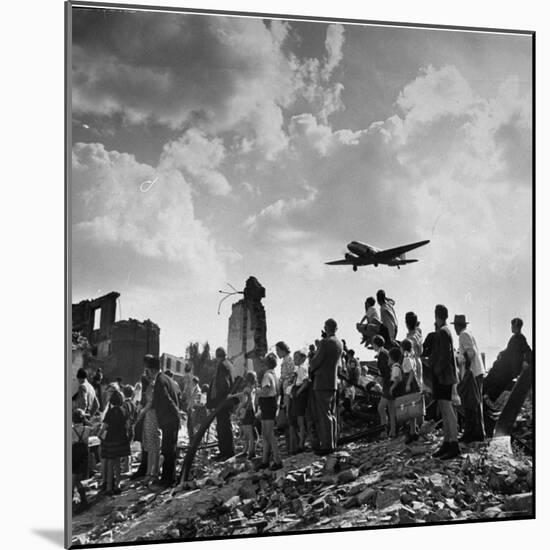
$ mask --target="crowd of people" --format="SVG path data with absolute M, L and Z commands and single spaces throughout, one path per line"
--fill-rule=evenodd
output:
M 218 454 L 212 459 L 222 461 L 235 456 L 235 432 L 232 418 L 238 421 L 243 451 L 236 456 L 253 460 L 261 445 L 261 458 L 257 461 L 257 469 L 282 469 L 282 455 L 312 451 L 322 457 L 338 449 L 340 407 L 348 412 L 353 409 L 357 387 L 379 397 L 377 409 L 383 437 L 395 438 L 403 428 L 407 445 L 417 440 L 428 402 L 435 403 L 442 423 L 442 442 L 433 456 L 445 460 L 460 456 L 459 442 L 466 444 L 486 438 L 484 406 L 491 408 L 499 396 L 532 361 L 531 351 L 521 330 L 523 323 L 518 317 L 511 321 L 512 338 L 487 374 L 479 349 L 464 314 L 456 314 L 452 323 L 458 339 L 456 343 L 448 323 L 449 314 L 445 305 L 437 304 L 434 310 L 434 329 L 424 339 L 417 315 L 411 311 L 405 315 L 406 337 L 397 340 L 398 324 L 394 301 L 379 289 L 375 299 L 369 296 L 365 303 L 365 315 L 357 325 L 363 345 L 375 351 L 377 377 L 369 377 L 351 349 L 337 337 L 338 325 L 332 317 L 326 320 L 319 339 L 306 348 L 293 352 L 283 340 L 276 343 L 274 352 L 266 355 L 260 372 L 246 371 L 240 384 L 236 384 L 232 366 L 223 348 L 217 348 L 215 374 L 210 384 L 201 387 L 190 366 L 186 366 L 181 388 L 169 371 L 161 372 L 159 357 L 144 356 L 144 377 L 136 386 L 124 385 L 120 379 L 111 383 L 102 391 L 102 373 L 98 370 L 90 383 L 85 369 L 78 371 L 79 388 L 73 397 L 73 487 L 79 491 L 81 506 L 87 506 L 86 495 L 81 482 L 88 470 L 88 441 L 93 432 L 93 419 L 99 419 L 97 432 L 101 441 L 103 489 L 109 496 L 120 493 L 121 471 L 131 472 L 130 444 L 133 440 L 141 443 L 141 464 L 131 477 L 166 487 L 174 485 L 177 441 L 182 418 L 186 417 L 189 442 L 209 410 L 215 412 Z M 460 405 L 462 435 L 460 439 L 456 405 Z M 284 440 L 278 440 L 277 433 L 284 432 Z

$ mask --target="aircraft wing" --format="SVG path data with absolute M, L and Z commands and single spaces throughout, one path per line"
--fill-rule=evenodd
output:
M 349 259 L 344 259 L 340 260 L 337 260 L 333 261 L 325 262 L 326 265 L 353 265 L 355 262 Z
M 419 242 L 384 250 L 377 252 L 376 257 L 382 259 L 388 260 L 399 256 L 407 252 L 428 244 L 431 241 L 427 240 Z

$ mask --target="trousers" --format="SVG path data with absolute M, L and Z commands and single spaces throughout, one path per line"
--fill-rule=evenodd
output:
M 230 418 L 231 410 L 229 407 L 220 411 L 216 416 L 216 425 L 219 451 L 221 456 L 230 457 L 235 454 L 234 449 L 233 437 Z
M 164 458 L 161 477 L 161 480 L 171 483 L 175 482 L 175 469 L 177 446 L 177 439 L 179 426 L 176 424 L 171 424 L 167 425 L 159 426 L 162 433 L 161 453 Z
M 337 441 L 336 395 L 336 390 L 313 390 L 316 415 L 315 419 L 320 449 L 325 450 L 332 451 L 336 449 Z

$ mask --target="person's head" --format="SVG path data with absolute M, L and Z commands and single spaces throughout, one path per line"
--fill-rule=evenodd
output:
M 145 355 L 143 360 L 144 362 L 145 373 L 150 380 L 153 380 L 158 373 L 160 369 L 160 362 L 159 358 L 150 354 Z
M 375 303 L 375 299 L 371 296 L 372 297 L 368 297 L 365 302 L 365 310 L 368 310 L 369 308 L 374 306 L 376 302 Z
M 277 359 L 275 355 L 271 353 L 265 357 L 265 364 L 267 369 L 274 369 L 277 365 Z
M 122 383 L 122 377 L 118 377 L 117 376 L 116 381 L 121 388 L 123 384 Z
M 348 357 L 351 359 L 355 357 L 355 351 L 353 349 L 349 349 L 348 352 Z
M 408 339 L 406 339 L 401 342 L 401 347 L 403 352 L 406 353 L 411 353 L 412 351 L 412 341 Z
M 87 380 L 88 374 L 87 376 L 87 371 L 83 368 L 79 368 L 76 376 L 79 384 L 85 384 L 83 383 Z
M 203 394 L 204 393 L 208 394 L 209 390 L 210 389 L 208 384 L 204 384 L 201 386 L 201 390 Z
M 326 332 L 327 336 L 331 336 L 335 334 L 337 330 L 337 323 L 334 319 L 330 318 L 325 321 L 324 328 L 325 333 Z
M 461 314 L 457 315 L 455 315 L 453 323 L 455 330 L 456 334 L 459 335 L 462 331 L 466 329 L 467 325 L 466 316 Z
M 294 364 L 298 366 L 303 364 L 305 361 L 307 357 L 308 353 L 306 349 L 302 349 L 294 352 L 293 356 Z
M 168 368 L 165 372 L 165 373 L 168 377 L 173 378 L 173 372 L 169 369 Z
M 215 352 L 215 357 L 218 362 L 221 362 L 225 360 L 226 358 L 226 352 L 224 348 L 222 347 L 218 347 Z
M 275 347 L 277 356 L 280 358 L 286 357 L 290 353 L 290 349 L 288 345 L 283 341 L 280 341 L 276 343 Z
M 375 335 L 372 340 L 372 344 L 375 351 L 379 351 L 379 349 L 384 347 L 385 343 L 385 339 L 380 335 Z
M 256 371 L 252 370 L 247 372 L 244 378 L 244 384 L 248 387 L 255 388 L 257 385 L 257 376 Z
M 185 373 L 191 373 L 192 369 L 192 368 L 191 364 L 187 363 L 184 368 Z
M 377 301 L 379 305 L 381 305 L 385 304 L 386 300 L 386 294 L 384 290 L 382 289 L 381 289 L 377 291 L 376 296 Z
M 135 391 L 132 385 L 125 385 L 123 388 L 123 394 L 126 399 L 131 399 L 134 397 L 135 393 Z
M 417 315 L 413 312 L 411 311 L 406 313 L 405 318 L 405 322 L 408 330 L 411 331 L 415 330 L 418 326 L 419 324 Z
M 513 334 L 520 334 L 523 326 L 523 322 L 522 319 L 518 318 L 514 318 L 511 322 L 511 330 Z
M 111 395 L 110 396 L 109 401 L 112 406 L 120 406 L 122 405 L 124 400 L 123 397 L 122 393 L 119 391 L 113 391 Z
M 75 424 L 84 424 L 86 421 L 85 413 L 84 410 L 80 409 L 75 409 L 72 413 L 72 423 Z
M 403 355 L 401 349 L 397 347 L 394 347 L 389 350 L 389 354 L 390 360 L 394 363 L 401 363 L 401 362 Z
M 198 386 L 200 381 L 198 377 L 197 376 L 193 376 L 192 379 L 193 386 Z
M 106 391 L 107 401 L 110 402 L 110 399 L 113 394 L 117 392 L 120 392 L 120 388 L 118 384 L 115 382 L 116 383 L 112 383 L 107 386 Z
M 435 325 L 438 329 L 446 324 L 448 317 L 448 312 L 447 307 L 441 304 L 435 305 Z

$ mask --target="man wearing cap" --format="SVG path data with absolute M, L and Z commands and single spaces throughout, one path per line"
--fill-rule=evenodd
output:
M 458 356 L 460 367 L 461 380 L 458 386 L 458 391 L 460 396 L 465 417 L 465 425 L 463 435 L 460 441 L 464 443 L 469 443 L 475 441 L 483 441 L 485 437 L 482 404 L 482 395 L 483 379 L 485 375 L 485 368 L 475 339 L 467 327 L 468 323 L 464 314 L 455 315 L 453 324 L 459 339 Z
M 442 418 L 443 428 L 443 442 L 440 448 L 431 456 L 435 458 L 446 459 L 454 458 L 460 454 L 457 431 L 457 419 L 452 400 L 452 386 L 458 382 L 452 335 L 447 324 L 448 310 L 444 305 L 438 304 L 435 308 L 435 322 L 436 330 L 430 357 L 430 362 L 433 378 L 433 398 L 437 401 Z
M 87 372 L 84 368 L 80 368 L 77 372 L 77 378 L 79 386 L 77 391 L 73 396 L 73 409 L 82 409 L 87 416 L 91 416 L 95 414 L 95 412 L 99 410 L 99 402 L 94 388 L 87 380 L 88 376 Z
M 337 441 L 336 399 L 337 381 L 337 369 L 342 355 L 343 345 L 336 336 L 337 324 L 334 319 L 329 319 L 325 322 L 324 329 L 326 335 L 319 343 L 318 349 L 310 364 L 310 371 L 313 376 L 313 389 L 316 414 L 316 420 L 319 442 L 319 448 L 316 452 L 321 455 L 328 454 L 336 449 Z

